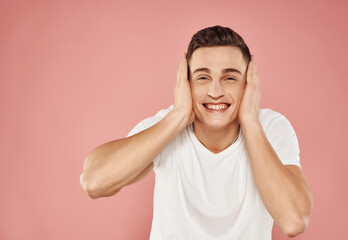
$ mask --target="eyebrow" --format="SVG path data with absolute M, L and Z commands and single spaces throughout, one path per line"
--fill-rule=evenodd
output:
M 222 69 L 221 73 L 226 74 L 224 73 L 233 72 L 239 73 L 242 77 L 242 73 L 238 70 L 234 68 L 224 68 L 226 69 Z M 195 70 L 192 75 L 194 75 L 196 73 L 201 71 L 206 72 L 210 74 L 210 70 L 207 68 L 199 68 Z

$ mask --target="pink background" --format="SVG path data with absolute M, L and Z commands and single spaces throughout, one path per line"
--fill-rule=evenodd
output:
M 174 89 L 178 67 L 192 35 L 202 28 L 215 25 L 228 26 L 242 36 L 255 56 L 260 76 L 261 92 L 261 108 L 270 108 L 284 114 L 291 122 L 299 138 L 301 163 L 314 196 L 314 206 L 308 230 L 296 239 L 348 239 L 346 224 L 348 194 L 345 186 L 348 180 L 347 167 L 347 82 L 348 5 L 346 1 L 230 1 L 122 1 L 2 1 L 0 3 L 0 159 L 0 240 L 21 239 L 31 240 L 44 239 L 149 239 L 151 225 L 154 178 L 153 171 L 143 181 L 127 187 L 113 197 L 92 200 L 86 196 L 79 182 L 85 156 L 94 148 L 105 142 L 124 137 L 141 120 L 174 103 Z M 275 224 L 272 239 L 286 239 Z

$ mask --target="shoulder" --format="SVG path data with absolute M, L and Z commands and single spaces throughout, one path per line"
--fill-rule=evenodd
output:
M 285 116 L 279 112 L 276 111 L 269 108 L 262 108 L 264 109 L 259 109 L 258 112 L 259 121 L 261 122 L 265 122 L 270 121 L 274 119 L 281 118 Z
M 150 117 L 146 118 L 141 121 L 128 133 L 127 137 L 131 136 L 150 127 L 154 125 L 163 119 L 168 113 L 174 109 L 174 105 L 172 105 L 168 107 L 169 108 L 159 110 L 156 114 Z
M 163 119 L 168 113 L 174 109 L 174 105 L 170 105 L 168 108 L 162 109 L 158 111 L 155 115 L 147 118 L 140 122 L 145 126 L 143 127 L 149 127 L 151 124 L 151 126 Z
M 165 117 L 170 111 L 174 110 L 174 105 L 170 105 L 168 108 L 159 110 L 156 114 L 156 116 Z
M 267 108 L 263 108 L 265 109 L 259 109 L 258 112 L 258 117 L 261 124 L 265 130 L 266 130 L 275 125 L 279 125 L 290 124 L 289 120 L 281 113 L 277 111 Z
M 264 130 L 266 136 L 273 148 L 284 165 L 296 165 L 301 168 L 299 153 L 300 154 L 299 144 L 296 133 L 292 125 L 288 119 L 282 114 L 276 111 L 269 109 L 259 109 L 259 120 Z
M 291 137 L 296 137 L 296 134 L 294 129 L 292 125 L 288 119 L 281 113 L 271 109 L 259 109 L 259 120 L 263 128 L 265 133 L 269 139 L 273 142 L 277 142 L 283 139 Z

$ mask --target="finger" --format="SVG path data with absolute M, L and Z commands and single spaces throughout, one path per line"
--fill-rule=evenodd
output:
M 252 70 L 253 74 L 252 79 L 253 79 L 253 83 L 256 88 L 259 88 L 259 78 L 258 69 L 256 65 L 255 58 L 255 56 L 253 56 L 253 72 Z
M 184 55 L 181 60 L 179 71 L 179 79 L 180 77 L 179 82 L 181 82 L 182 78 L 182 69 L 183 67 Z
M 251 80 L 254 85 L 255 82 L 255 59 L 253 55 L 253 59 L 251 63 Z
M 255 65 L 255 82 L 258 89 L 260 84 L 260 83 L 258 70 L 256 64 Z
M 186 54 L 184 53 L 181 63 L 180 68 L 179 78 L 181 78 L 177 81 L 179 81 L 179 84 L 185 83 L 184 82 L 187 78 L 187 67 Z
M 181 81 L 182 77 L 182 70 L 184 58 L 186 56 L 183 56 L 183 57 L 180 64 L 177 74 L 177 85 L 181 85 L 179 84 L 183 81 Z
M 184 53 L 183 61 L 182 76 L 183 80 L 187 80 L 187 74 L 188 68 L 186 56 L 186 53 Z

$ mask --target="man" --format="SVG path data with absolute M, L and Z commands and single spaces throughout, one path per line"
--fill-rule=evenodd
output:
M 312 207 L 312 197 L 310 189 L 301 170 L 297 137 L 289 121 L 281 114 L 270 109 L 259 109 L 260 96 L 258 75 L 254 57 L 250 55 L 249 49 L 241 37 L 231 29 L 219 26 L 215 26 L 200 30 L 193 37 L 189 45 L 187 55 L 184 54 L 177 76 L 175 91 L 175 103 L 168 108 L 160 111 L 155 116 L 145 119 L 133 128 L 126 138 L 103 144 L 91 152 L 85 160 L 84 171 L 81 177 L 81 183 L 88 195 L 93 198 L 112 196 L 126 186 L 141 180 L 153 169 L 156 175 L 156 183 L 154 193 L 154 212 L 150 239 L 270 239 L 274 220 L 286 236 L 293 237 L 303 232 L 307 228 Z

